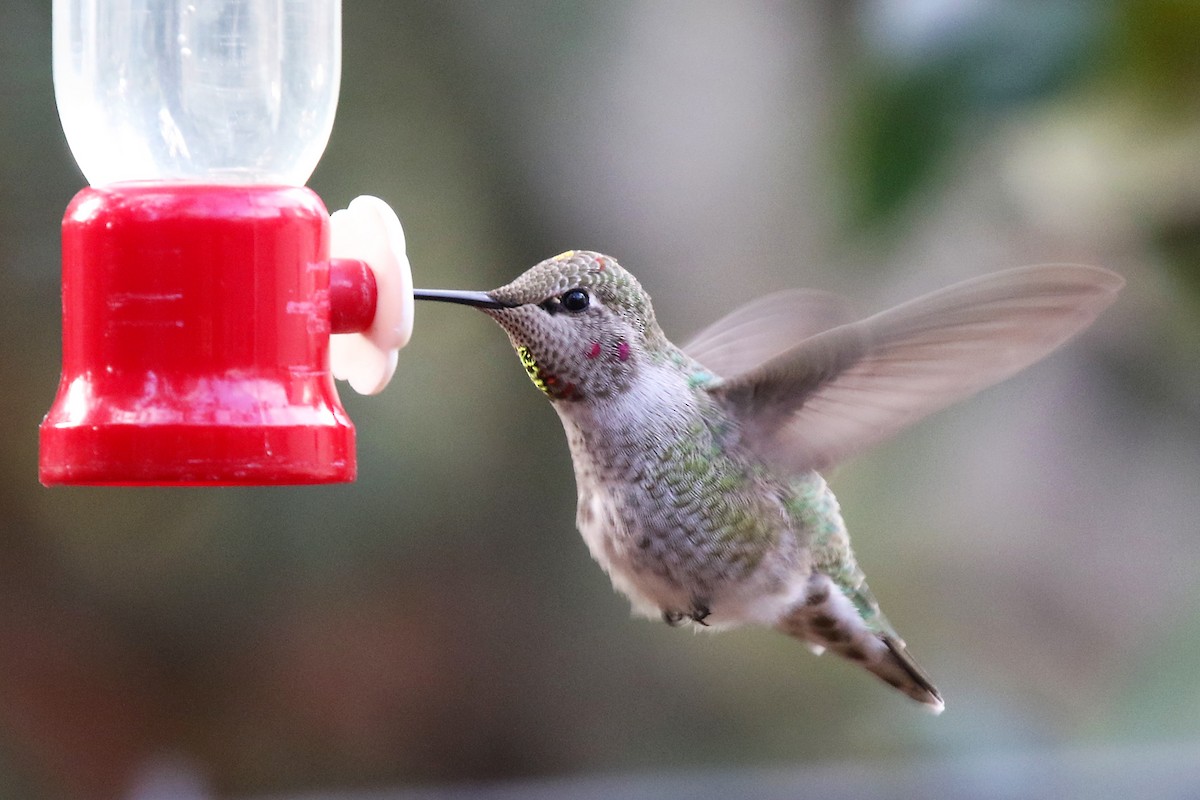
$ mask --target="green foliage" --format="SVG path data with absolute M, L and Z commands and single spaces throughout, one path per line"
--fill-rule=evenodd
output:
M 1018 2 L 974 4 L 971 8 L 887 48 L 890 31 L 880 32 L 884 51 L 862 50 L 854 96 L 841 131 L 845 141 L 842 156 L 852 195 L 847 224 L 855 228 L 887 227 L 952 169 L 956 154 L 1003 116 L 1074 90 L 1094 73 L 1100 44 L 1112 29 L 1111 2 L 1085 3 L 1058 0 L 1047 3 Z

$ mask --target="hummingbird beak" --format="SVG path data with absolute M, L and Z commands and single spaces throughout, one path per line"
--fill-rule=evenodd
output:
M 485 292 L 479 291 L 441 290 L 422 290 L 418 289 L 413 291 L 416 299 L 453 303 L 488 309 L 514 308 L 516 304 L 503 302 L 497 300 Z

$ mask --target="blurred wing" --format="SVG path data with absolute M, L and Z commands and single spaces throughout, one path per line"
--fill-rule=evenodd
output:
M 882 440 L 914 422 L 1011 375 L 1038 360 L 1091 323 L 1112 301 L 1125 280 L 1108 270 L 1074 265 L 1050 265 L 1012 269 L 961 283 L 870 317 L 817 334 L 749 371 L 714 385 L 711 391 L 726 398 L 743 423 L 746 442 L 764 459 L 787 471 L 825 468 Z
M 682 347 L 683 351 L 714 374 L 728 378 L 738 375 L 793 347 L 805 339 L 854 319 L 848 301 L 838 295 L 814 290 L 789 290 L 767 295 L 742 306 L 705 328 Z

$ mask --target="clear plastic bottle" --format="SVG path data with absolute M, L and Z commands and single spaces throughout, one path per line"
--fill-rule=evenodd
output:
M 53 0 L 54 78 L 59 113 L 67 140 L 85 177 L 94 187 L 129 180 L 158 180 L 229 184 L 276 184 L 300 186 L 307 181 L 324 150 L 335 116 L 341 66 L 340 0 Z

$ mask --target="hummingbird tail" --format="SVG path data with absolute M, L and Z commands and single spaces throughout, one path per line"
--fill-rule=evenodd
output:
M 885 636 L 880 638 L 889 653 L 878 665 L 866 664 L 867 668 L 883 680 L 929 708 L 936 715 L 944 711 L 944 701 L 927 674 L 909 653 L 903 642 L 890 636 Z
M 816 652 L 825 648 L 850 661 L 860 665 L 891 686 L 924 705 L 936 715 L 945 710 L 942 698 L 928 676 L 908 652 L 904 642 L 889 632 L 883 633 L 869 627 L 853 603 L 825 576 L 813 576 L 806 599 L 785 614 L 776 627 L 781 631 L 802 641 Z

